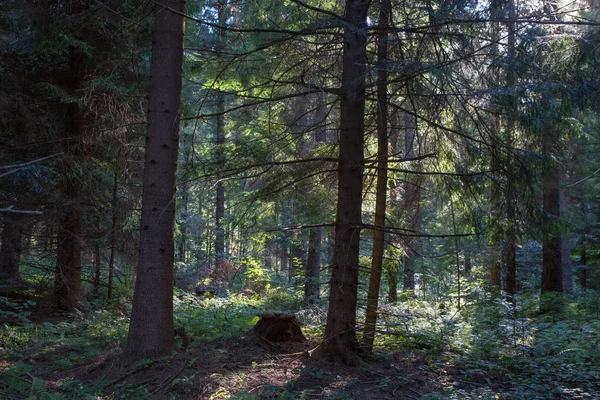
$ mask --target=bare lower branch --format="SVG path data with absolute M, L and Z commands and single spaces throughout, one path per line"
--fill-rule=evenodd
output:
M 14 206 L 10 206 L 6 208 L 0 208 L 0 213 L 23 214 L 21 215 L 43 215 L 43 211 L 33 210 L 22 210 L 14 209 Z
M 63 152 L 62 152 L 47 156 L 27 162 L 23 163 L 3 166 L 0 166 L 0 170 L 7 169 L 11 169 L 11 170 L 0 174 L 0 177 L 6 176 L 16 172 L 30 165 L 56 157 L 63 154 Z

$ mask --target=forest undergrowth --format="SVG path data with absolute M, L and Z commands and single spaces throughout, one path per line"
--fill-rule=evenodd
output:
M 120 363 L 121 350 L 127 338 L 130 307 L 127 301 L 90 303 L 85 311 L 59 315 L 49 312 L 48 295 L 43 286 L 30 285 L 0 298 L 0 398 L 7 399 L 306 399 L 313 398 L 350 399 L 599 399 L 600 394 L 600 295 L 596 292 L 578 293 L 550 313 L 539 314 L 539 297 L 517 297 L 516 306 L 484 294 L 462 304 L 460 310 L 448 302 L 436 302 L 405 298 L 395 304 L 384 304 L 381 308 L 375 352 L 357 367 L 342 367 L 323 360 L 318 354 L 326 313 L 324 304 L 305 305 L 301 293 L 287 286 L 268 285 L 257 292 L 246 289 L 205 296 L 177 289 L 175 299 L 175 324 L 178 329 L 177 346 L 171 356 L 127 366 Z M 265 311 L 294 312 L 302 324 L 306 342 L 278 344 L 258 339 L 252 332 L 258 314 Z

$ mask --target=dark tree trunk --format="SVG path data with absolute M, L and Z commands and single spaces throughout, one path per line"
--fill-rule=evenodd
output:
M 498 244 L 500 240 L 500 235 L 496 234 L 492 239 L 491 259 L 490 266 L 490 286 L 491 294 L 495 296 L 499 295 L 501 291 L 502 261 L 502 250 Z M 502 215 L 502 189 L 499 182 L 500 178 L 500 173 L 498 173 L 492 183 L 490 198 L 490 214 L 492 222 L 496 227 L 500 226 Z M 501 129 L 500 116 L 500 110 L 495 110 L 498 112 L 493 117 L 493 143 L 491 167 L 491 171 L 499 171 L 501 167 L 500 155 L 501 151 L 501 144 L 499 138 Z M 491 39 L 494 44 L 492 48 L 492 53 L 494 58 L 499 56 L 500 30 L 500 23 L 493 23 L 491 29 Z M 493 17 L 501 19 L 504 11 L 500 0 L 490 0 L 490 11 Z M 501 72 L 495 68 L 493 75 L 491 85 L 498 87 L 501 85 L 499 77 Z
M 388 161 L 388 118 L 387 95 L 387 72 L 384 66 L 388 56 L 388 33 L 382 33 L 378 36 L 377 51 L 377 56 L 379 67 L 377 73 L 377 140 L 378 145 L 377 156 L 378 160 L 377 165 L 376 206 L 374 223 L 376 227 L 385 228 L 388 177 L 387 173 Z M 373 242 L 371 267 L 367 297 L 367 308 L 362 343 L 367 352 L 372 352 L 376 327 L 383 261 L 384 247 L 384 238 L 385 234 L 383 230 L 375 229 L 373 233 Z M 389 0 L 380 0 L 379 20 L 381 26 L 386 27 L 389 21 L 390 5 Z
M 101 216 L 97 214 L 96 221 L 96 232 L 97 238 L 94 244 L 94 268 L 95 270 L 93 286 L 93 292 L 96 296 L 99 292 L 101 277 L 101 253 L 100 244 L 98 240 L 101 236 L 101 227 L 100 220 Z
M 67 165 L 74 160 L 63 161 L 61 168 L 63 173 L 62 192 L 64 198 L 64 203 L 60 211 L 59 230 L 57 237 L 57 260 L 54 287 L 54 295 L 57 308 L 61 310 L 71 310 L 78 305 L 80 294 L 81 266 L 82 231 L 82 212 L 80 206 L 82 186 L 81 180 L 83 177 L 76 173 L 76 169 L 71 165 Z M 82 111 L 77 103 L 73 103 L 68 106 L 66 122 L 65 154 L 75 158 L 81 151 L 81 138 L 84 132 Z M 73 49 L 71 57 L 72 71 L 79 71 L 83 58 L 79 51 Z M 80 72 L 71 72 L 76 75 Z
M 113 281 L 115 261 L 116 246 L 117 230 L 118 208 L 118 171 L 116 167 L 115 169 L 113 179 L 112 215 L 111 227 L 110 248 L 110 253 L 108 273 L 108 286 L 107 299 L 111 301 L 112 297 Z
M 81 264 L 82 214 L 80 208 L 75 205 L 68 205 L 63 211 L 60 221 L 61 229 L 58 234 L 57 259 L 54 287 L 54 294 L 56 302 L 56 306 L 61 310 L 70 310 L 77 307 L 80 298 Z M 80 189 L 76 183 L 72 185 L 68 185 L 65 194 L 73 201 L 78 198 Z
M 78 102 L 68 104 L 66 112 L 63 148 L 65 154 L 60 165 L 63 203 L 59 213 L 59 227 L 57 249 L 57 260 L 55 272 L 54 293 L 55 302 L 58 309 L 63 310 L 71 310 L 78 305 L 80 294 L 82 234 L 82 222 L 81 197 L 84 178 L 77 165 L 80 161 L 83 151 L 83 138 L 85 131 L 85 114 Z M 68 69 L 68 89 L 72 96 L 79 96 L 86 73 L 86 54 L 79 48 L 73 45 L 69 50 Z M 72 1 L 68 12 L 73 15 L 83 12 L 88 9 L 87 1 Z
M 517 216 L 516 211 L 516 192 L 514 177 L 511 173 L 511 162 L 509 162 L 508 169 L 505 198 L 506 204 L 506 217 L 509 227 L 502 245 L 502 261 L 505 274 L 505 293 L 508 300 L 514 303 L 514 297 L 516 290 L 516 220 Z M 508 33 L 508 41 L 507 56 L 509 63 L 506 74 L 506 86 L 510 88 L 514 87 L 516 80 L 516 75 L 512 66 L 514 64 L 516 40 L 515 31 L 515 23 L 511 21 L 516 18 L 516 11 L 513 1 L 509 0 L 507 4 L 509 20 L 506 25 Z M 515 123 L 517 116 L 517 105 L 513 95 L 509 94 L 507 101 L 507 112 L 508 118 L 506 126 L 505 141 L 509 147 L 513 146 L 514 138 Z M 508 92 L 512 94 L 512 89 Z
M 579 272 L 579 283 L 582 289 L 586 290 L 588 285 L 587 278 L 587 263 L 588 259 L 587 254 L 587 238 L 591 230 L 588 217 L 587 205 L 584 201 L 582 205 L 581 205 L 583 213 L 583 223 L 584 231 L 581 237 L 581 263 L 582 267 Z
M 7 283 L 16 282 L 20 280 L 19 268 L 21 257 L 22 229 L 22 216 L 6 213 L 4 217 L 0 255 L 0 283 Z
M 330 359 L 348 364 L 358 364 L 359 347 L 356 332 L 356 313 L 359 261 L 359 252 L 364 160 L 364 126 L 367 22 L 368 0 L 347 0 L 345 12 L 342 84 L 341 88 L 339 164 L 338 169 L 338 189 L 335 246 L 330 285 L 329 307 L 328 311 L 323 348 L 324 352 Z
M 554 163 L 550 156 L 555 144 L 555 134 L 548 128 L 544 135 L 544 152 L 547 163 L 543 178 L 543 209 L 547 219 L 544 223 L 544 236 L 542 244 L 543 261 L 542 270 L 542 281 L 541 290 L 542 294 L 550 292 L 563 292 L 562 259 L 561 254 L 562 250 L 561 233 L 556 231 L 556 223 L 560 217 L 560 175 L 558 167 Z
M 569 232 L 562 232 L 561 237 L 561 263 L 563 286 L 563 293 L 572 294 L 573 290 L 573 269 L 571 259 L 570 234 Z M 559 194 L 560 198 L 560 204 L 561 216 L 567 210 L 568 204 L 567 192 L 562 187 Z M 565 170 L 563 170 L 561 174 L 561 180 L 566 181 L 567 179 Z
M 124 354 L 127 362 L 171 353 L 174 340 L 173 311 L 173 285 L 175 198 L 182 77 L 185 0 L 161 0 L 154 19 L 150 86 L 143 185 L 139 260 L 128 339 Z
M 306 271 L 305 296 L 306 303 L 311 304 L 318 300 L 320 296 L 320 271 L 321 249 L 322 228 L 314 228 L 309 231 L 308 254 L 307 253 Z

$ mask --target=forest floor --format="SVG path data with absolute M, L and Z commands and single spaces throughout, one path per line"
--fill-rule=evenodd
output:
M 447 372 L 425 364 L 425 354 L 413 351 L 379 354 L 357 367 L 346 367 L 327 362 L 309 353 L 314 343 L 290 343 L 279 345 L 266 344 L 251 334 L 212 343 L 206 343 L 182 353 L 150 363 L 142 363 L 128 369 L 114 368 L 118 363 L 118 356 L 93 362 L 63 373 L 56 379 L 74 379 L 92 384 L 101 379 L 111 382 L 106 386 L 105 393 L 123 394 L 119 385 L 124 382 L 135 388 L 145 387 L 150 399 L 255 399 L 283 399 L 316 398 L 339 399 L 420 399 L 427 393 L 443 390 L 444 382 L 452 378 Z
M 600 392 L 599 367 L 593 354 L 572 358 L 580 351 L 574 344 L 543 341 L 539 357 L 533 350 L 521 352 L 511 358 L 498 353 L 500 358 L 473 358 L 461 344 L 461 339 L 453 339 L 450 334 L 433 347 L 408 341 L 401 345 L 380 342 L 375 352 L 356 367 L 347 367 L 325 361 L 319 355 L 319 335 L 306 326 L 308 340 L 304 342 L 274 343 L 258 338 L 252 330 L 256 314 L 255 305 L 223 303 L 224 299 L 200 300 L 187 295 L 176 307 L 176 320 L 186 321 L 191 341 L 185 350 L 179 337 L 178 347 L 171 356 L 127 366 L 121 365 L 121 350 L 126 337 L 127 311 L 118 306 L 109 311 L 101 309 L 87 315 L 75 313 L 59 316 L 54 313 L 44 292 L 29 290 L 0 302 L 0 315 L 3 325 L 0 343 L 0 398 L 13 399 L 246 399 L 447 399 L 594 399 Z M 551 333 L 557 341 L 578 333 L 591 349 L 598 349 L 597 320 L 576 331 L 566 326 Z M 490 332 L 481 332 L 487 335 L 482 345 L 496 343 Z M 203 327 L 211 336 L 204 335 L 198 328 Z

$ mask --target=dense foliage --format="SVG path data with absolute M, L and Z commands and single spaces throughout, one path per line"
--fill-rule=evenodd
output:
M 140 226 L 148 95 L 156 77 L 150 71 L 153 21 L 162 1 L 10 0 L 0 4 L 0 211 L 2 222 L 0 270 L 0 397 L 13 398 L 362 398 L 552 399 L 600 397 L 600 267 L 599 63 L 600 15 L 597 1 L 402 1 L 379 2 L 187 0 L 180 110 L 170 110 L 180 117 L 176 196 L 164 205 L 154 204 L 154 212 L 175 206 L 175 226 L 158 226 L 158 233 L 174 231 L 174 264 L 157 266 L 174 272 L 175 353 L 157 361 L 143 360 L 133 366 L 119 362 L 127 338 L 145 226 Z M 235 347 L 249 344 L 248 332 L 263 312 L 296 313 L 309 344 L 278 363 Z M 362 336 L 368 310 L 376 318 L 374 347 Z M 321 359 L 354 364 L 355 370 L 336 370 Z M 282 355 L 287 350 L 262 341 L 259 347 Z M 149 282 L 161 292 L 171 282 Z M 221 360 L 232 372 L 205 360 Z M 382 275 L 368 290 L 374 272 Z M 346 333 L 339 346 L 328 346 Z M 157 381 L 158 365 L 166 371 Z

